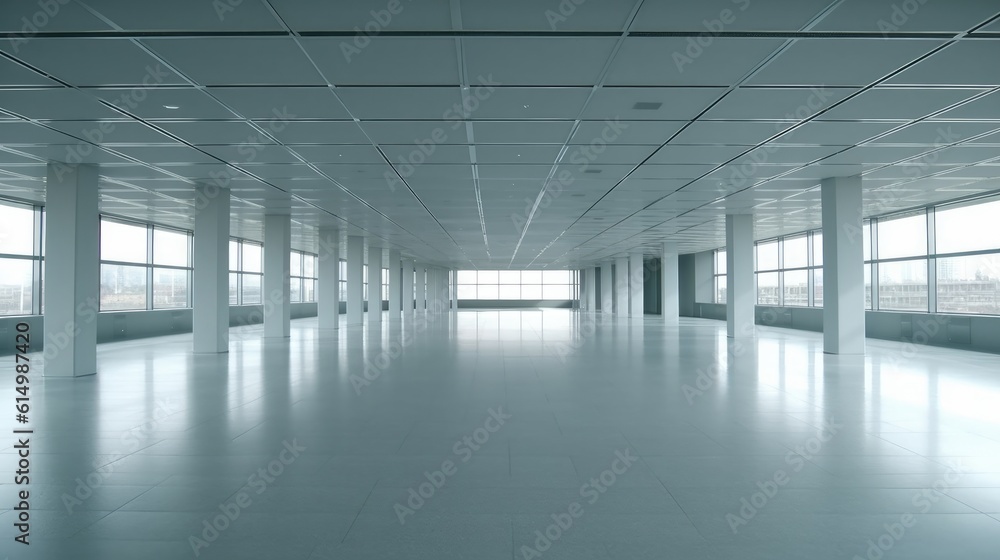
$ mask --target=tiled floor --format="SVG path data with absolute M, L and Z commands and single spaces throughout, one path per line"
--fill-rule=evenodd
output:
M 0 557 L 94 560 L 211 558 L 304 560 L 309 559 L 810 559 L 875 558 L 997 560 L 1000 549 L 1000 356 L 870 340 L 866 359 L 826 356 L 817 333 L 761 328 L 757 339 L 730 346 L 723 322 L 690 319 L 668 328 L 652 315 L 643 321 L 618 320 L 560 310 L 462 312 L 430 317 L 424 324 L 395 323 L 319 332 L 313 319 L 294 321 L 291 340 L 261 340 L 259 327 L 234 331 L 229 355 L 192 355 L 190 334 L 101 345 L 99 376 L 73 380 L 34 379 L 30 548 L 14 544 L 12 358 L 0 357 L 1 432 L 0 539 Z

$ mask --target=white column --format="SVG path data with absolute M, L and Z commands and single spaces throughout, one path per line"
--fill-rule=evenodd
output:
M 749 214 L 726 214 L 727 264 L 727 336 L 734 338 L 754 336 L 754 323 L 756 298 L 753 266 L 754 261 L 753 256 L 754 247 L 753 238 L 753 216 Z
M 402 313 L 404 317 L 412 317 L 414 310 L 414 272 L 415 264 L 412 259 L 402 259 L 402 280 L 401 284 L 402 290 Z
M 339 232 L 331 228 L 324 228 L 319 230 L 319 235 L 317 311 L 319 328 L 325 328 L 334 329 L 339 328 L 340 316 L 340 302 L 339 285 L 340 267 Z
M 347 281 L 346 286 L 347 298 L 347 325 L 358 325 L 363 324 L 364 313 L 363 309 L 364 295 L 364 278 L 363 274 L 364 252 L 364 238 L 360 236 L 348 236 L 347 245 Z
M 99 307 L 99 252 L 98 167 L 89 165 L 70 165 L 56 162 L 48 164 L 46 189 L 45 282 L 45 313 L 43 327 L 45 356 L 42 371 L 45 377 L 78 377 L 97 373 L 96 343 L 97 339 L 97 314 Z M 10 333 L 9 342 L 13 345 L 14 335 Z
M 387 281 L 389 290 L 388 305 L 388 316 L 390 320 L 398 320 L 402 311 L 401 298 L 401 280 L 402 282 L 400 251 L 391 248 L 388 253 L 389 263 L 388 262 L 389 274 Z
M 382 272 L 383 252 L 382 248 L 369 246 L 368 253 L 368 315 L 369 323 L 381 323 L 382 317 L 382 285 L 383 281 Z
M 425 310 L 426 290 L 426 266 L 421 263 L 416 263 L 415 282 L 415 290 L 416 311 L 421 312 Z
M 264 222 L 263 275 L 263 285 L 262 302 L 264 318 L 264 338 L 282 338 L 290 336 L 290 272 L 291 228 L 290 215 L 265 215 Z
M 198 353 L 219 353 L 228 352 L 229 331 L 228 254 L 230 226 L 230 191 L 213 184 L 195 186 L 195 223 L 192 247 L 192 310 L 194 351 Z
M 676 325 L 679 321 L 679 267 L 678 254 L 673 245 L 664 243 L 662 248 L 661 261 L 661 311 L 665 323 L 669 325 Z
M 636 318 L 642 318 L 644 315 L 644 278 L 645 274 L 643 252 L 635 252 L 630 255 L 629 264 L 629 288 L 630 316 Z
M 627 257 L 620 257 L 615 260 L 615 268 L 614 272 L 615 280 L 615 303 L 614 312 L 619 315 L 626 316 L 629 314 L 629 269 Z
M 613 297 L 613 286 L 612 265 L 611 261 L 603 261 L 600 266 L 601 286 L 600 298 L 601 304 L 601 310 L 603 314 L 611 314 L 614 308 Z
M 597 271 L 595 267 L 589 267 L 585 269 L 584 283 L 586 308 L 588 312 L 594 312 L 596 309 L 596 283 Z
M 862 181 L 860 176 L 822 179 L 821 187 L 823 246 L 823 316 L 824 352 L 832 354 L 848 354 L 863 355 L 865 351 L 865 312 L 864 267 L 862 225 Z

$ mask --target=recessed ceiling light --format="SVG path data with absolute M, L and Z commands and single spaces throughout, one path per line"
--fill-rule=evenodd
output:
M 664 104 L 661 102 L 636 102 L 633 107 L 634 110 L 657 110 Z
M 179 106 L 175 105 L 163 105 L 163 108 L 170 110 L 176 110 L 180 108 Z
M 524 104 L 523 107 L 524 108 L 526 109 L 530 107 L 529 106 L 528 104 Z

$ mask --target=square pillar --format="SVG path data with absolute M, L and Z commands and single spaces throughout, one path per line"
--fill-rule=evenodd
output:
M 399 320 L 402 309 L 401 295 L 401 284 L 402 280 L 400 252 L 391 248 L 388 253 L 388 264 L 389 272 L 387 281 L 389 294 L 388 301 L 388 315 L 390 320 Z
M 642 252 L 635 252 L 630 255 L 629 262 L 629 288 L 630 316 L 634 318 L 642 318 L 644 315 L 644 279 L 645 275 L 644 260 L 644 256 Z
M 731 338 L 750 337 L 754 335 L 754 328 L 756 297 L 754 274 L 753 216 L 749 214 L 726 214 L 727 264 L 727 335 Z
M 425 310 L 426 292 L 426 266 L 417 262 L 415 272 L 415 293 L 416 311 L 420 312 Z
M 593 313 L 596 309 L 596 300 L 597 296 L 596 291 L 596 283 L 597 271 L 596 267 L 589 267 L 585 269 L 584 281 L 585 299 L 586 310 Z
M 664 244 L 662 249 L 661 262 L 661 311 L 665 324 L 676 325 L 679 321 L 679 255 L 671 244 Z
M 402 293 L 402 313 L 404 317 L 412 317 L 414 310 L 414 272 L 415 264 L 412 259 L 402 259 L 402 279 L 401 283 Z
M 290 273 L 291 227 L 290 215 L 264 215 L 263 277 L 263 296 L 262 301 L 264 320 L 264 338 L 286 338 L 290 336 Z
M 611 314 L 614 308 L 613 297 L 613 284 L 612 265 L 610 261 L 601 262 L 600 270 L 601 282 L 601 290 L 600 294 L 601 310 L 602 314 Z
M 864 355 L 865 351 L 865 305 L 862 212 L 862 181 L 860 176 L 822 179 L 821 185 L 824 283 L 823 313 L 824 352 L 834 354 Z
M 230 191 L 213 184 L 195 186 L 195 221 L 192 248 L 192 293 L 193 345 L 195 353 L 228 353 L 229 329 L 229 313 L 228 252 L 230 228 Z
M 368 253 L 368 306 L 367 308 L 369 323 L 381 323 L 382 317 L 382 287 L 383 279 L 382 274 L 383 252 L 382 248 L 369 246 Z
M 620 257 L 615 260 L 614 276 L 615 298 L 614 313 L 620 315 L 627 316 L 629 312 L 629 269 L 627 257 Z
M 324 228 L 319 230 L 319 237 L 317 305 L 318 323 L 319 328 L 334 329 L 339 328 L 340 316 L 340 295 L 339 291 L 340 261 L 339 233 L 336 229 Z
M 348 236 L 347 243 L 347 276 L 346 280 L 347 320 L 347 325 L 363 325 L 364 311 L 364 274 L 363 270 L 364 256 L 364 238 L 360 236 Z
M 71 165 L 55 162 L 47 165 L 46 200 L 45 265 L 45 313 L 43 325 L 45 352 L 42 372 L 45 377 L 76 377 L 97 374 L 97 314 L 99 310 L 100 280 L 98 167 L 89 165 Z M 15 337 L 12 333 L 8 341 L 12 348 Z

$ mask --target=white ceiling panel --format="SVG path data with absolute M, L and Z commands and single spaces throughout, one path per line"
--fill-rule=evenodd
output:
M 916 2 L 916 9 L 907 4 L 906 11 L 894 0 L 845 0 L 830 14 L 817 24 L 816 31 L 855 31 L 878 32 L 894 31 L 909 32 L 959 32 L 968 30 L 997 14 L 998 10 L 996 3 L 989 0 L 955 0 L 945 3 L 925 2 Z
M 22 60 L 57 78 L 75 86 L 95 86 L 142 85 L 149 86 L 186 84 L 187 82 L 140 48 L 127 39 L 111 39 L 91 40 L 80 38 L 48 38 L 44 40 L 33 40 L 18 46 L 11 43 L 0 43 L 0 49 L 15 55 Z M 93 63 L 100 60 L 100 64 Z
M 311 87 L 220 87 L 208 88 L 207 92 L 241 116 L 251 119 L 349 119 L 349 115 L 342 105 L 337 102 L 331 90 L 327 86 Z
M 238 37 L 144 39 L 143 43 L 177 70 L 202 86 L 223 85 L 266 85 L 273 84 L 296 85 L 308 85 L 323 84 L 321 77 L 294 41 L 286 37 Z
M 463 39 L 470 86 L 484 82 L 508 86 L 539 85 L 589 85 L 595 83 L 615 44 L 615 38 L 594 37 L 580 38 L 484 38 L 476 37 Z
M 308 37 L 301 39 L 302 44 L 330 83 L 336 85 L 460 85 L 456 49 L 454 39 L 437 38 L 385 37 L 370 37 L 370 42 L 358 53 L 345 46 L 353 40 L 345 37 Z M 470 85 L 478 85 L 479 75 L 470 75 Z M 434 64 L 426 64 L 429 59 Z
M 781 46 L 782 40 L 715 37 L 709 47 L 705 48 L 680 37 L 634 37 L 626 40 L 618 53 L 607 78 L 607 85 L 676 85 L 680 86 L 703 85 L 728 85 L 737 81 Z
M 816 39 L 799 39 L 750 79 L 749 84 L 765 85 L 865 86 L 875 82 L 908 63 L 931 51 L 943 43 L 939 40 L 916 39 L 887 41 L 881 38 L 849 39 Z M 850 60 L 851 64 L 844 64 L 843 60 Z
M 710 0 L 690 3 L 656 2 L 644 2 L 632 29 L 646 31 L 706 31 L 710 32 L 731 31 L 797 31 L 825 9 L 829 0 Z
M 970 61 L 986 61 L 1000 59 L 1000 42 L 989 40 L 963 40 L 951 45 L 890 79 L 888 83 L 912 85 L 930 84 L 964 86 L 1000 86 L 1000 76 L 997 72 L 987 71 L 982 66 Z
M 423 0 L 418 7 L 403 1 L 398 3 L 394 13 L 388 12 L 388 3 L 384 0 L 356 0 L 349 2 L 331 2 L 324 0 L 270 0 L 280 17 L 295 31 L 326 30 L 352 31 L 357 28 L 373 33 L 388 28 L 399 31 L 420 30 L 452 30 L 449 0 Z M 353 36 L 343 40 L 353 45 Z

